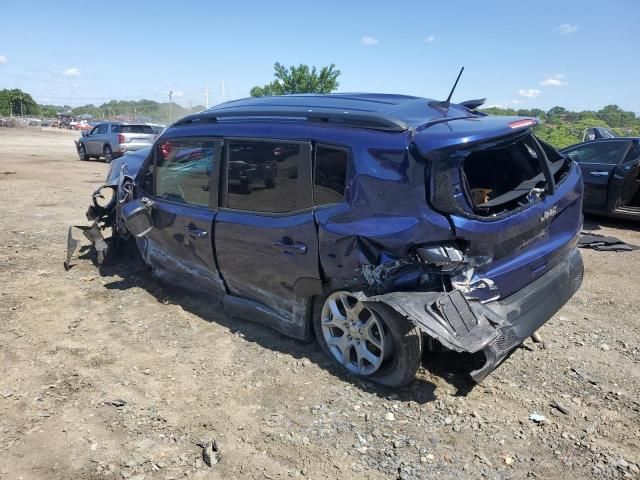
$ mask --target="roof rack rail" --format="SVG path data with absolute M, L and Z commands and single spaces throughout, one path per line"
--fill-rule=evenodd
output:
M 175 123 L 176 126 L 197 123 L 214 123 L 220 120 L 233 119 L 284 118 L 291 119 L 301 119 L 316 123 L 332 123 L 346 126 L 364 128 L 394 132 L 402 132 L 409 129 L 409 124 L 393 116 L 377 112 L 356 111 L 312 108 L 290 106 L 286 108 L 270 108 L 260 107 L 252 108 L 242 107 L 226 111 L 222 109 L 203 112 L 186 117 Z

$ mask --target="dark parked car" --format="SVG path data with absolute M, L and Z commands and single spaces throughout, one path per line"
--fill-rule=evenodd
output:
M 640 139 L 634 138 L 614 137 L 582 143 L 565 148 L 561 151 L 579 165 L 583 172 L 585 188 L 583 206 L 584 211 L 594 213 L 624 218 L 640 218 Z
M 165 281 L 200 293 L 212 303 L 217 300 L 230 315 L 266 324 L 290 336 L 309 341 L 315 336 L 324 352 L 350 372 L 388 386 L 406 385 L 413 379 L 425 349 L 483 353 L 484 363 L 470 374 L 479 382 L 543 324 L 580 288 L 584 266 L 575 245 L 582 225 L 582 181 L 580 167 L 533 135 L 534 118 L 488 116 L 464 106 L 409 96 L 374 94 L 337 94 L 267 97 L 228 102 L 183 119 L 165 130 L 152 148 L 128 154 L 111 165 L 106 184 L 95 195 L 87 216 L 95 222 L 84 230 L 104 258 L 127 238 L 134 238 L 144 261 Z M 237 189 L 238 165 L 257 170 L 253 182 L 261 188 Z M 77 244 L 70 232 L 67 264 Z M 113 236 L 105 242 L 100 230 L 111 227 Z
M 617 137 L 610 129 L 603 127 L 591 127 L 585 129 L 583 133 L 583 142 L 600 139 L 611 138 Z

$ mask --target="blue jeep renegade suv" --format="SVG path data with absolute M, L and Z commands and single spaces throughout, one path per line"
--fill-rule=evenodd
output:
M 181 120 L 164 131 L 151 148 L 126 155 L 111 165 L 106 184 L 96 194 L 87 215 L 94 224 L 83 229 L 103 257 L 114 244 L 133 237 L 145 262 L 167 283 L 197 291 L 203 299 L 234 316 L 265 324 L 300 340 L 316 338 L 324 352 L 350 372 L 387 386 L 402 386 L 412 381 L 424 350 L 436 344 L 458 352 L 484 353 L 484 365 L 470 374 L 479 382 L 572 297 L 582 283 L 583 265 L 575 245 L 581 228 L 582 178 L 578 166 L 532 134 L 535 118 L 489 116 L 474 110 L 474 103 L 450 104 L 411 96 L 376 94 L 333 94 L 266 97 L 231 101 Z M 105 241 L 100 230 L 111 226 L 112 236 Z M 70 256 L 77 243 L 69 233 Z M 97 201 L 110 191 L 111 202 Z

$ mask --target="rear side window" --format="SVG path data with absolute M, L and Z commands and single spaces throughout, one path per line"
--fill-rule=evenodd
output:
M 298 196 L 298 175 L 303 163 L 310 162 L 308 146 L 301 144 L 273 141 L 231 140 L 228 144 L 227 183 L 227 198 L 226 205 L 230 208 L 254 212 L 277 213 L 291 212 L 299 209 Z
M 155 183 L 155 195 L 167 200 L 207 207 L 210 205 L 210 178 L 218 164 L 220 156 L 220 144 L 216 142 L 208 142 L 193 140 L 171 140 L 160 143 L 156 148 Z
M 609 164 L 616 165 L 621 159 L 628 146 L 628 142 L 618 142 L 605 142 L 583 145 L 567 152 L 567 156 L 579 163 L 592 163 Z
M 135 133 L 150 134 L 154 134 L 154 130 L 153 127 L 146 125 L 112 125 L 112 133 Z
M 334 147 L 318 146 L 316 149 L 316 157 L 314 177 L 314 201 L 315 205 L 321 205 L 332 204 L 341 202 L 344 196 L 346 180 L 348 153 L 346 150 Z

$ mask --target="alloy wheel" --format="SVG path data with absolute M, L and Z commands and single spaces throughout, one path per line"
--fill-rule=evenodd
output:
M 365 306 L 359 299 L 349 292 L 340 291 L 332 294 L 326 299 L 322 309 L 321 320 L 322 333 L 327 346 L 335 359 L 353 373 L 366 376 L 375 373 L 381 366 L 384 360 L 392 354 L 393 344 L 383 321 L 370 309 Z

